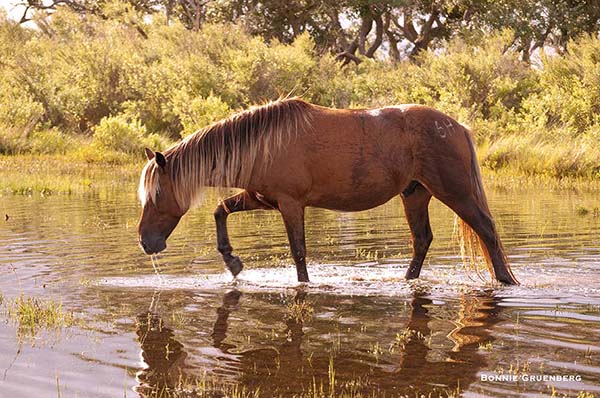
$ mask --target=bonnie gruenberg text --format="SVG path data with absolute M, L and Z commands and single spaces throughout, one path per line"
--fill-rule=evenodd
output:
M 576 381 L 578 382 L 582 381 L 581 375 L 559 375 L 537 374 L 484 374 L 486 373 L 480 375 L 480 380 L 486 382 L 520 382 L 518 381 L 527 382 L 572 382 Z

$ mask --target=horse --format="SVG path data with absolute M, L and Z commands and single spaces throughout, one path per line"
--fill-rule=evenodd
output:
M 226 266 L 235 277 L 241 272 L 244 263 L 233 253 L 227 230 L 227 218 L 232 213 L 259 209 L 280 211 L 285 226 L 299 282 L 308 282 L 304 221 L 305 208 L 309 206 L 339 211 L 362 211 L 382 205 L 397 195 L 401 196 L 412 239 L 412 258 L 405 275 L 406 279 L 418 278 L 433 237 L 429 221 L 428 206 L 433 196 L 458 214 L 464 253 L 482 253 L 490 273 L 499 282 L 510 285 L 519 284 L 510 268 L 483 190 L 482 179 L 469 129 L 444 113 L 423 105 L 409 104 L 372 109 L 336 109 L 315 105 L 298 98 L 286 98 L 253 107 L 211 125 L 187 137 L 162 153 L 145 148 L 148 161 L 142 171 L 138 191 L 143 208 L 138 228 L 139 244 L 145 253 L 151 255 L 166 249 L 166 241 L 184 214 L 199 203 L 206 187 L 235 187 L 243 191 L 221 201 L 214 212 L 218 249 Z

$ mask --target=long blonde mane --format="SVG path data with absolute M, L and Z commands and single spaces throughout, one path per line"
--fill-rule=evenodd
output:
M 289 98 L 275 101 L 243 111 L 207 127 L 187 137 L 182 141 L 163 152 L 167 160 L 167 172 L 170 176 L 176 201 L 182 210 L 188 210 L 200 201 L 204 186 L 231 187 L 245 187 L 250 179 L 252 172 L 258 160 L 266 167 L 276 152 L 289 142 L 290 138 L 303 131 L 310 125 L 312 117 L 312 105 L 297 98 Z M 141 176 L 138 193 L 143 205 L 149 200 L 156 202 L 156 196 L 160 190 L 158 167 L 154 159 L 146 164 Z

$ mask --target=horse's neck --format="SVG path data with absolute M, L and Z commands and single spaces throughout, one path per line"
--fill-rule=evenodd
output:
M 241 183 L 240 178 L 247 174 L 240 169 L 248 166 L 243 164 L 246 157 L 243 149 L 235 149 L 235 144 L 226 145 L 223 137 L 216 136 L 214 137 L 206 137 L 198 142 L 198 147 L 196 148 L 197 158 L 199 163 L 201 179 L 200 183 L 204 186 L 213 187 L 240 187 Z

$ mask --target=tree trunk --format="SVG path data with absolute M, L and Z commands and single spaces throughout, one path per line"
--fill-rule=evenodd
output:
M 383 38 L 383 22 L 381 16 L 382 15 L 379 15 L 375 17 L 376 29 L 376 36 L 374 41 L 366 52 L 365 55 L 369 58 L 373 58 L 375 51 L 378 49 L 382 42 Z
M 358 44 L 358 50 L 360 54 L 365 55 L 366 51 L 365 49 L 366 43 L 366 39 L 372 28 L 373 23 L 373 19 L 370 13 L 362 17 L 363 19 L 359 33 L 357 42 Z

